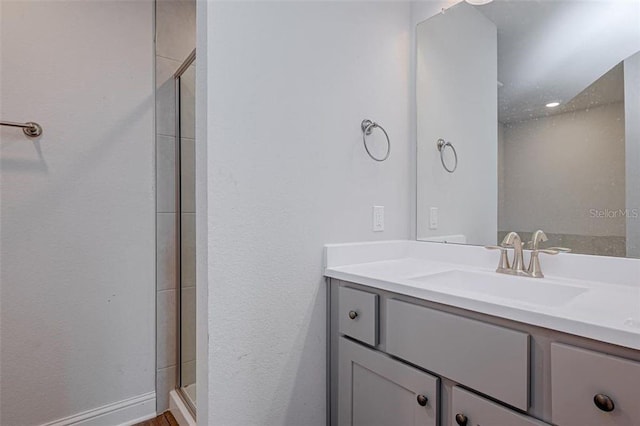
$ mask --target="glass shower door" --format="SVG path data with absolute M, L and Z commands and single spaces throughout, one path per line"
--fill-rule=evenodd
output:
M 196 288 L 195 201 L 195 49 L 189 57 L 176 73 L 177 124 L 179 129 L 177 141 L 177 158 L 178 200 L 179 224 L 178 228 L 179 248 L 179 292 L 180 296 L 179 309 L 179 374 L 178 381 L 180 394 L 195 415 L 196 399 Z

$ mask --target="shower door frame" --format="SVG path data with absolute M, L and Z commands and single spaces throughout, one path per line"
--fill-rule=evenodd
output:
M 176 386 L 175 390 L 189 410 L 195 420 L 196 418 L 196 407 L 189 396 L 186 393 L 182 385 L 182 178 L 181 174 L 182 166 L 181 147 L 182 149 L 181 108 L 181 96 L 180 79 L 183 74 L 194 62 L 196 58 L 196 49 L 194 49 L 178 69 L 174 72 L 175 98 L 175 124 L 176 128 L 175 137 L 175 169 L 176 223 L 176 282 L 177 286 L 176 309 L 176 333 L 177 337 L 176 352 L 177 365 L 176 372 Z

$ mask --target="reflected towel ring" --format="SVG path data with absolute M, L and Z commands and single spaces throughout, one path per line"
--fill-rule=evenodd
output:
M 438 139 L 437 144 L 438 151 L 440 152 L 440 157 L 443 167 L 447 172 L 452 173 L 457 169 L 458 164 L 458 160 L 457 153 L 454 147 L 451 143 L 446 141 L 443 139 Z M 444 152 L 446 147 L 450 147 L 453 152 L 455 160 L 455 164 L 454 164 L 453 168 L 449 168 L 446 164 L 444 158 Z
M 390 142 L 389 137 L 387 133 L 383 127 L 376 123 L 370 120 L 366 119 L 361 122 L 361 127 L 363 134 L 363 141 L 365 149 L 368 155 L 374 160 L 380 162 L 385 161 L 389 157 L 390 153 Z M 386 138 L 387 144 L 387 150 L 386 155 L 382 158 L 378 158 L 373 155 L 370 151 L 367 145 L 366 136 L 371 135 L 373 128 L 379 128 L 384 134 Z

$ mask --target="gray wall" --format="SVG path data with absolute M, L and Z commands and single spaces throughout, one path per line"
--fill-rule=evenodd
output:
M 198 112 L 207 142 L 205 170 L 199 169 L 197 212 L 201 213 L 201 188 L 206 188 L 208 221 L 198 219 L 198 236 L 208 229 L 208 240 L 198 242 L 198 255 L 208 253 L 197 278 L 208 275 L 208 302 L 199 324 L 208 330 L 208 346 L 198 352 L 209 360 L 209 372 L 198 370 L 198 418 L 210 424 L 245 425 L 266 424 L 325 425 L 325 400 L 325 284 L 322 275 L 322 244 L 332 242 L 406 238 L 410 237 L 411 169 L 416 155 L 409 140 L 410 10 L 409 3 L 379 2 L 307 2 L 230 3 L 208 3 L 206 25 L 198 46 L 206 50 L 205 72 L 208 78 L 206 92 L 198 85 L 206 111 Z M 392 154 L 385 163 L 376 163 L 367 156 L 362 145 L 360 122 L 366 117 L 380 122 L 391 136 Z M 371 206 L 385 205 L 386 222 L 384 233 L 371 232 Z M 206 150 L 198 144 L 197 162 Z
M 463 2 L 421 24 L 417 27 L 417 71 L 416 75 L 417 111 L 417 238 L 421 239 L 460 234 L 471 244 L 489 244 L 495 241 L 497 229 L 497 106 L 497 39 L 496 26 L 472 6 Z M 458 157 L 458 168 L 451 174 L 444 169 L 436 143 L 441 138 L 450 141 L 456 149 Z M 438 208 L 438 229 L 430 229 L 430 208 Z M 453 167 L 456 161 L 449 147 L 444 152 L 445 163 Z
M 640 218 L 635 214 L 640 212 L 640 91 L 640 53 L 637 53 L 624 61 L 625 109 L 626 155 L 626 206 L 632 213 L 627 219 L 626 224 L 627 238 L 626 242 L 627 256 L 640 258 Z
M 612 238 L 612 244 L 619 245 L 619 237 L 625 238 L 625 216 L 611 217 L 599 217 L 594 211 L 625 209 L 625 124 L 623 103 L 614 103 L 593 108 L 504 125 L 503 167 L 504 179 L 504 208 L 500 224 L 500 231 L 532 231 L 542 229 L 551 234 Z
M 417 57 L 417 31 L 419 23 L 435 15 L 443 10 L 457 3 L 459 0 L 443 0 L 439 1 L 414 1 L 410 2 L 409 54 L 408 60 L 409 74 L 409 98 L 410 102 L 409 111 L 410 122 L 409 131 L 409 152 L 417 152 L 417 128 L 416 121 L 417 113 L 416 103 L 417 105 L 416 87 L 415 83 L 416 79 Z M 411 237 L 417 239 L 417 161 L 415 158 L 410 164 L 410 187 L 411 192 L 410 203 L 410 215 Z
M 27 139 L 19 130 L 2 127 L 0 162 L 0 229 L 0 320 L 2 327 L 0 346 L 0 425 L 39 425 L 104 407 L 108 412 L 104 422 L 118 424 L 154 414 L 154 362 L 155 276 L 154 271 L 153 2 L 73 1 L 21 1 L 1 1 L 0 34 L 2 41 L 1 105 L 0 116 L 3 120 L 37 121 L 45 130 L 37 141 Z

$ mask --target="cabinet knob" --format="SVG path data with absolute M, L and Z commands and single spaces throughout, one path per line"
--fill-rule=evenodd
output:
M 615 405 L 613 401 L 609 396 L 602 394 L 596 394 L 594 397 L 593 401 L 597 408 L 601 410 L 606 412 L 610 412 L 614 410 L 615 406 Z
M 358 316 L 358 313 L 356 311 L 350 310 L 348 314 L 349 318 L 353 320 L 354 319 Z
M 468 421 L 468 419 L 464 414 L 460 413 L 458 413 L 457 415 L 456 413 L 455 419 L 456 423 L 460 426 L 466 426 Z
M 420 406 L 426 406 L 427 402 L 428 402 L 428 398 L 424 395 L 421 394 L 417 396 L 417 401 Z

